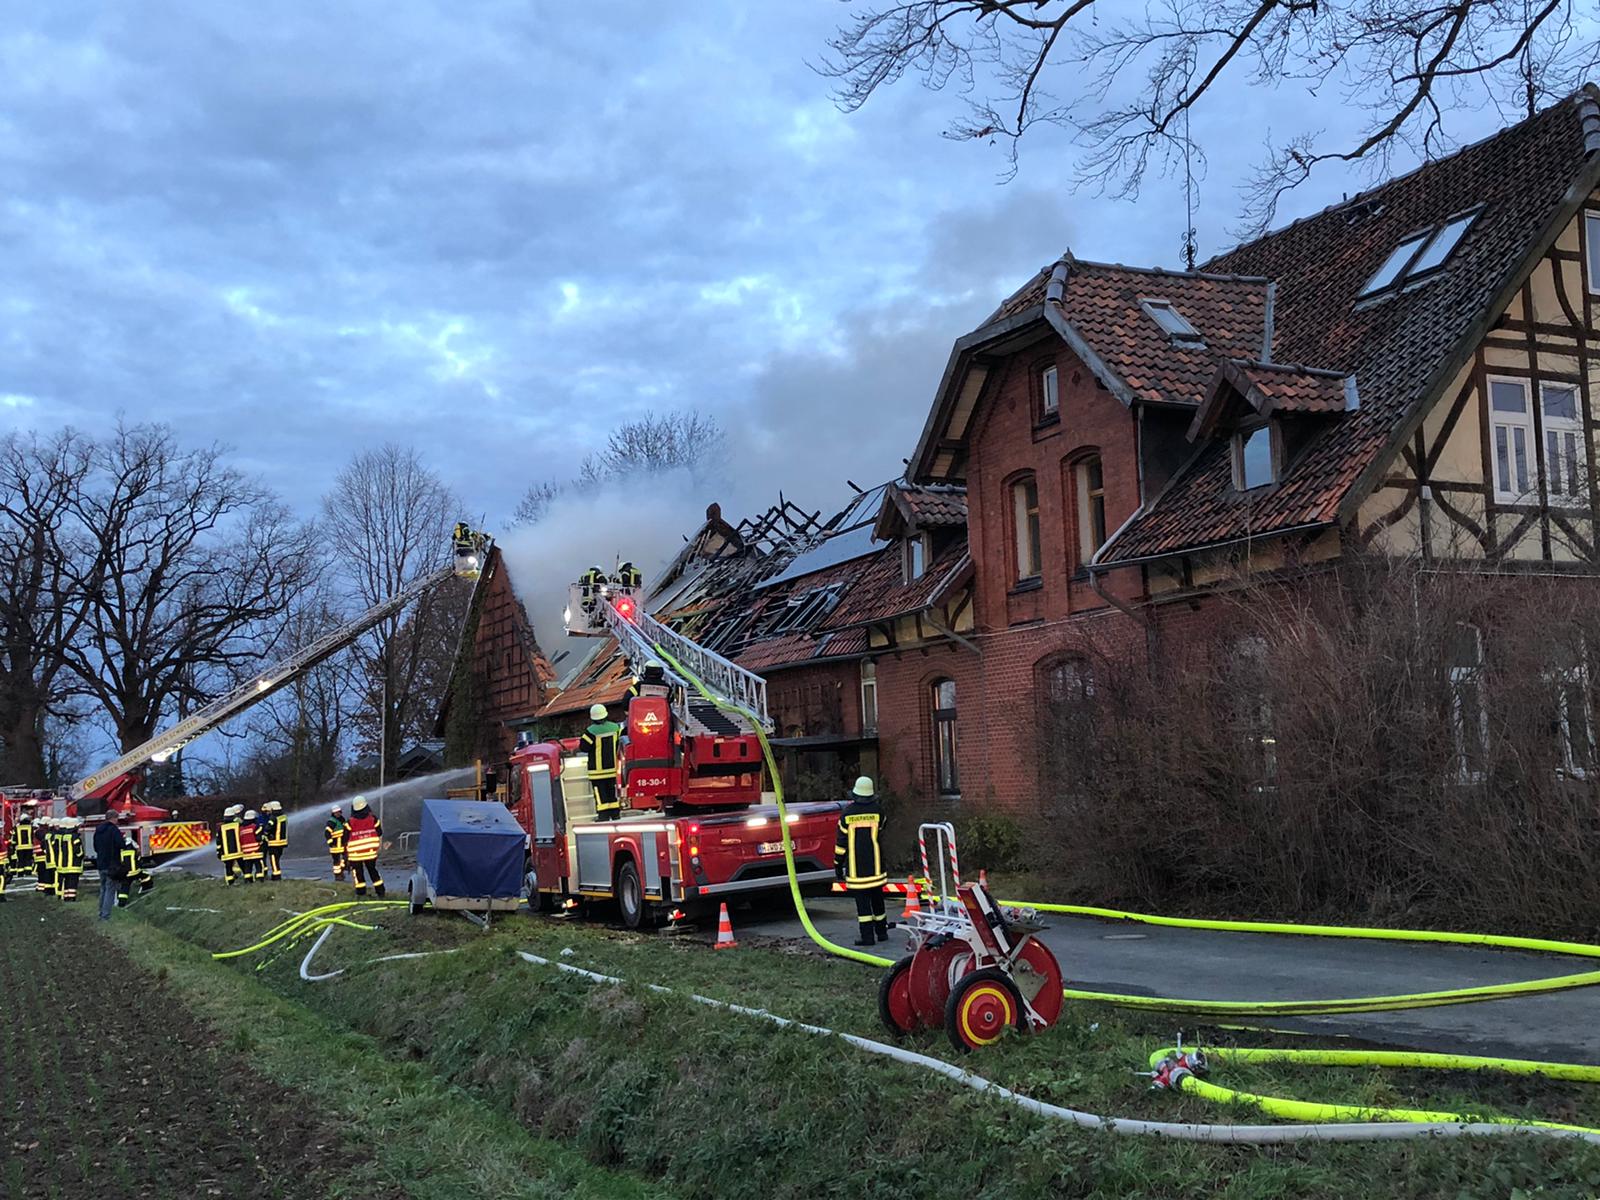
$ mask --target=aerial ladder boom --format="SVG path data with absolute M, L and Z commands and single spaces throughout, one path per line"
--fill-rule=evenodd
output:
M 353 620 L 327 634 L 90 775 L 72 785 L 67 795 L 74 801 L 93 796 L 149 762 L 165 762 L 182 747 L 276 692 L 347 646 L 383 620 L 403 610 L 411 602 L 454 575 L 476 579 L 488 539 L 457 526 L 453 562 L 415 580 Z
M 695 675 L 711 695 L 755 715 L 769 732 L 773 725 L 767 711 L 767 684 L 763 678 L 686 637 L 644 612 L 630 592 L 612 592 L 599 599 L 600 616 L 636 670 L 652 659 L 659 660 L 658 648 Z M 695 686 L 663 661 L 663 671 L 670 682 L 674 715 L 687 729 L 716 732 L 714 724 L 708 730 L 707 719 L 716 720 L 714 707 L 703 700 Z

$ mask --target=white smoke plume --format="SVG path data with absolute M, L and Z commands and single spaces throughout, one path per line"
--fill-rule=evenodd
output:
M 714 484 L 696 478 L 688 470 L 672 470 L 606 485 L 594 490 L 571 490 L 557 497 L 537 522 L 513 530 L 498 540 L 515 592 L 524 605 L 542 650 L 553 660 L 565 649 L 582 650 L 565 633 L 562 618 L 570 585 L 590 566 L 598 565 L 609 574 L 620 561 L 631 561 L 643 574 L 647 590 L 685 543 L 704 523 L 707 504 L 719 500 Z M 736 509 L 726 509 L 735 523 L 742 514 Z M 571 661 L 556 667 L 560 676 Z

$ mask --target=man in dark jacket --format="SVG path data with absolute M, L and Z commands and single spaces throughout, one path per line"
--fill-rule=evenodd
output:
M 844 809 L 837 827 L 834 863 L 836 877 L 856 902 L 858 917 L 858 947 L 888 941 L 888 928 L 883 891 L 887 878 L 884 868 L 880 840 L 883 815 L 875 795 L 875 784 L 869 776 L 860 776 L 853 789 L 853 799 Z
M 95 860 L 100 879 L 99 921 L 109 920 L 112 912 L 117 905 L 118 883 L 125 869 L 122 864 L 122 855 L 127 843 L 123 833 L 108 813 L 95 832 L 93 840 Z

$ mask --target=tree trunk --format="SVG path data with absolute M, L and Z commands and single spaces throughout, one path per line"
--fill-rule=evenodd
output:
M 47 776 L 43 744 L 40 732 L 43 714 L 37 706 L 22 706 L 6 730 L 3 767 L 0 771 L 0 784 L 36 788 L 46 787 Z

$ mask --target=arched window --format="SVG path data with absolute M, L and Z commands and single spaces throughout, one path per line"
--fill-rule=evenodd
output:
M 1022 582 L 1038 578 L 1040 574 L 1040 527 L 1038 487 L 1035 477 L 1030 474 L 1018 478 L 1011 486 L 1013 513 L 1013 541 L 1016 582 Z
M 1074 467 L 1074 488 L 1076 495 L 1077 519 L 1080 565 L 1086 565 L 1107 539 L 1107 526 L 1102 461 L 1098 455 L 1090 455 L 1078 461 Z
M 957 710 L 955 681 L 945 678 L 932 682 L 930 696 L 934 773 L 937 792 L 941 799 L 959 799 L 960 793 L 957 763 Z

